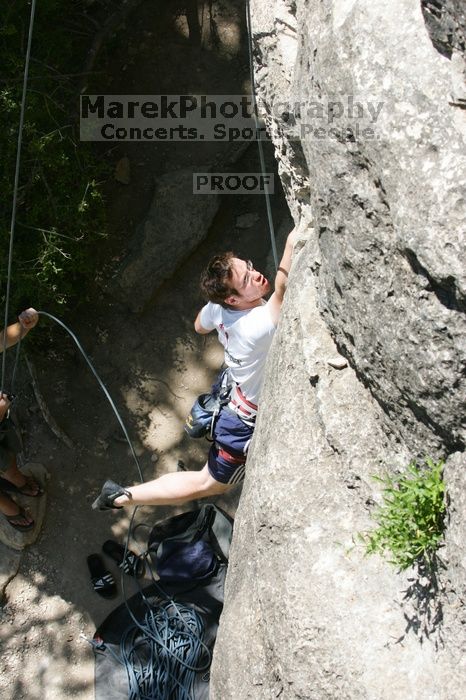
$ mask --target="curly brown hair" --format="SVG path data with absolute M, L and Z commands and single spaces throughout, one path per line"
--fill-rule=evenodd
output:
M 202 293 L 206 299 L 212 302 L 217 303 L 229 309 L 229 305 L 225 303 L 225 299 L 232 294 L 237 295 L 238 291 L 232 286 L 230 282 L 232 274 L 232 259 L 236 257 L 235 253 L 230 251 L 214 256 L 209 262 L 207 266 L 202 273 L 200 279 L 200 288 Z

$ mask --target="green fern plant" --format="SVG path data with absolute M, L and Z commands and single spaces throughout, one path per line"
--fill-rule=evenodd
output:
M 403 570 L 420 561 L 431 566 L 434 555 L 443 537 L 446 506 L 446 494 L 443 479 L 443 460 L 436 462 L 427 457 L 424 465 L 420 466 L 414 461 L 409 464 L 406 473 L 373 478 L 383 484 L 382 505 L 377 508 L 372 516 L 377 524 L 376 528 L 370 532 L 360 533 L 360 538 L 364 542 L 367 554 L 377 553 L 388 558 L 389 562 Z

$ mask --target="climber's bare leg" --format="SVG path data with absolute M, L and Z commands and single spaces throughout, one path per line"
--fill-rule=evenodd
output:
M 189 501 L 225 493 L 231 489 L 233 485 L 218 482 L 209 473 L 207 463 L 201 471 L 171 472 L 151 481 L 136 486 L 126 487 L 131 494 L 131 498 L 125 495 L 117 497 L 113 503 L 117 506 L 154 505 L 178 505 Z

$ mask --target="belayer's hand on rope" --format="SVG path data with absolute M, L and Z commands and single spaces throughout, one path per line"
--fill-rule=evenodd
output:
M 37 311 L 32 307 L 22 311 L 18 318 L 18 322 L 10 325 L 0 332 L 0 352 L 17 344 L 17 350 L 14 365 L 10 391 L 13 392 L 13 388 L 15 380 L 17 367 L 18 363 L 20 346 L 22 338 L 38 323 L 39 315 Z M 2 358 L 2 382 L 0 385 L 0 395 L 5 397 L 5 365 L 4 358 Z M 12 399 L 8 396 L 10 403 Z
M 25 310 L 20 314 L 18 318 L 21 325 L 23 329 L 27 332 L 36 326 L 38 322 L 39 318 L 39 313 L 32 307 Z M 22 335 L 24 336 L 24 332 Z
M 33 308 L 29 308 L 20 313 L 18 320 L 19 322 L 9 325 L 7 328 L 0 332 L 0 336 L 2 340 L 0 344 L 0 352 L 13 346 L 29 332 L 37 323 L 39 319 L 38 312 Z

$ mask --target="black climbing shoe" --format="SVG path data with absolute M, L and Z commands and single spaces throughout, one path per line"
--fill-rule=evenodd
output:
M 113 575 L 108 571 L 106 569 L 103 561 L 99 554 L 92 554 L 87 557 L 88 566 L 91 576 L 91 583 L 96 593 L 105 598 L 111 598 L 115 596 L 117 592 L 116 584 Z
M 138 557 L 133 551 L 126 549 L 126 558 L 125 555 L 125 547 L 121 544 L 113 540 L 107 540 L 102 547 L 103 551 L 116 562 L 119 567 L 128 575 L 138 578 L 144 574 L 145 564 L 143 557 Z
M 114 505 L 114 500 L 120 496 L 125 495 L 131 499 L 131 493 L 126 489 L 111 480 L 107 480 L 103 486 L 100 494 L 97 499 L 93 503 L 91 508 L 103 511 L 111 509 L 121 509 L 123 506 Z

